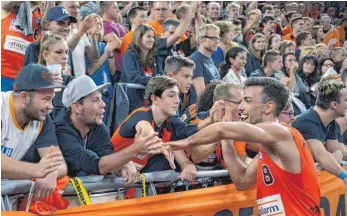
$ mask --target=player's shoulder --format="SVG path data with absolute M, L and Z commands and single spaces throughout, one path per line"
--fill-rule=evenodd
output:
M 274 137 L 277 137 L 283 139 L 292 137 L 292 135 L 289 128 L 291 127 L 288 124 L 287 126 L 278 122 L 272 121 L 274 122 L 265 122 L 259 123 L 255 126 L 257 126 L 261 128 L 267 133 Z

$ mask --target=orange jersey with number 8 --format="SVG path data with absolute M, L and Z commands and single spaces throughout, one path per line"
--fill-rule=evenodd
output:
M 288 128 L 292 135 L 300 155 L 301 167 L 301 173 L 291 173 L 284 170 L 274 163 L 262 148 L 260 148 L 258 158 L 257 181 L 257 194 L 258 216 L 278 215 L 313 215 L 317 216 L 320 215 L 320 193 L 318 173 L 311 153 L 308 146 L 300 132 L 286 124 L 281 124 Z

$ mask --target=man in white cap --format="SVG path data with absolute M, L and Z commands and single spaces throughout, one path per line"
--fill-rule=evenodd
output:
M 68 173 L 71 177 L 76 176 L 89 175 L 93 174 L 102 175 L 115 171 L 121 168 L 122 175 L 126 183 L 136 183 L 139 179 L 139 174 L 135 167 L 131 161 L 136 155 L 146 153 L 152 154 L 159 153 L 162 146 L 161 140 L 158 138 L 156 133 L 152 133 L 145 137 L 140 129 L 136 135 L 134 145 L 119 152 L 114 152 L 110 139 L 109 131 L 102 121 L 105 110 L 105 104 L 102 100 L 102 95 L 100 91 L 108 87 L 110 83 L 97 86 L 89 76 L 83 75 L 70 82 L 64 91 L 62 101 L 67 110 L 59 114 L 54 121 L 58 142 L 68 166 Z

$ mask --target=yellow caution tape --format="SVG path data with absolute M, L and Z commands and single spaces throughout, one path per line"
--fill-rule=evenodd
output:
M 140 176 L 142 183 L 142 197 L 146 197 L 147 196 L 146 193 L 146 179 L 144 174 L 141 174 Z
M 90 205 L 91 203 L 90 197 L 89 197 L 88 193 L 83 185 L 82 180 L 81 182 L 80 178 L 74 177 L 75 178 L 70 178 L 70 180 L 75 191 L 79 199 L 81 205 Z

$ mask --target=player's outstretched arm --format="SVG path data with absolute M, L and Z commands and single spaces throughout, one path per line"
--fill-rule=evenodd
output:
M 288 137 L 288 130 L 278 130 L 278 123 L 261 123 L 256 126 L 250 124 L 238 122 L 219 122 L 211 125 L 203 129 L 197 133 L 186 139 L 174 142 L 169 143 L 173 149 L 184 149 L 189 146 L 191 147 L 200 145 L 204 145 L 217 142 L 226 139 L 238 140 L 248 142 L 260 143 L 263 145 L 272 145 L 276 143 L 279 137 Z

